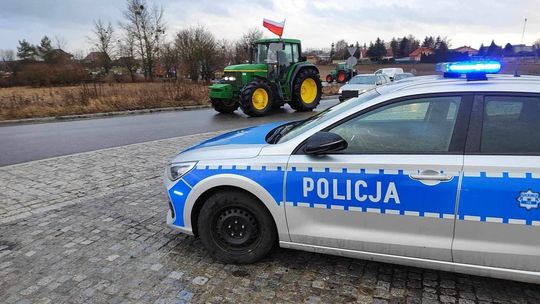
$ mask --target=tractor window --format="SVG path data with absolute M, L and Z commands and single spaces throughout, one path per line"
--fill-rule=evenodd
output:
M 268 58 L 268 45 L 266 44 L 256 44 L 254 60 L 253 64 L 254 63 L 266 63 Z
M 293 61 L 291 62 L 295 63 L 298 62 L 300 57 L 299 53 L 299 49 L 298 44 L 291 44 L 292 50 L 292 55 Z
M 295 62 L 293 58 L 294 58 L 293 53 L 292 45 L 290 44 L 285 44 L 285 47 L 283 51 L 285 57 L 288 64 Z

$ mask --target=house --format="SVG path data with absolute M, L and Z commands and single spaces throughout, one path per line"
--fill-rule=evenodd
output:
M 474 56 L 478 55 L 478 50 L 473 48 L 469 46 L 463 46 L 450 50 L 454 52 L 465 53 L 469 55 L 467 56 Z
M 389 60 L 394 58 L 393 50 L 389 47 L 387 47 L 386 50 L 386 52 L 385 56 L 382 57 L 383 60 Z
M 103 52 L 99 52 L 93 51 L 95 52 L 91 52 L 83 59 L 83 63 L 89 65 L 101 65 L 104 59 L 108 58 L 107 54 Z
M 421 59 L 422 55 L 431 55 L 435 53 L 436 52 L 432 49 L 427 47 L 420 47 L 418 48 L 409 54 L 409 57 L 411 61 L 418 61 L 418 63 Z
M 46 63 L 47 62 L 48 62 L 56 64 L 66 64 L 71 62 L 74 56 L 71 54 L 61 49 L 52 49 L 52 50 L 48 52 L 45 56 Z
M 515 55 L 522 56 L 534 56 L 535 51 L 534 46 L 528 46 L 524 44 L 515 44 L 517 45 L 512 45 L 513 52 Z

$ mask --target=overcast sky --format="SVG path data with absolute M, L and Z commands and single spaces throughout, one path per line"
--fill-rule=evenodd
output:
M 344 39 L 350 42 L 368 43 L 380 37 L 387 41 L 394 37 L 412 34 L 421 39 L 427 35 L 448 36 L 452 46 L 470 45 L 476 48 L 482 43 L 489 44 L 493 38 L 500 45 L 508 42 L 515 44 L 520 42 L 524 18 L 528 18 L 524 43 L 531 44 L 540 37 L 540 0 L 433 0 L 429 1 L 409 0 L 356 0 L 324 1 L 284 0 L 263 1 L 255 0 L 222 1 L 192 0 L 151 0 L 164 7 L 167 26 L 166 36 L 171 40 L 177 30 L 196 25 L 204 25 L 219 38 L 238 39 L 248 28 L 259 27 L 268 38 L 274 35 L 262 27 L 262 18 L 279 21 L 286 18 L 284 37 L 301 38 L 304 48 L 328 48 L 331 42 Z M 93 20 L 111 21 L 115 27 L 122 18 L 125 0 L 0 0 L 0 49 L 16 49 L 19 40 L 26 39 L 36 45 L 44 34 L 52 38 L 57 36 L 65 40 L 68 52 L 88 51 L 91 47 L 86 38 L 91 34 Z

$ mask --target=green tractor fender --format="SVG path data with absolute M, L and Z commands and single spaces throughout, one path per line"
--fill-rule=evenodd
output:
M 318 75 L 319 73 L 319 72 L 318 68 L 314 65 L 308 62 L 300 62 L 292 69 L 291 70 L 289 78 L 288 77 L 289 88 L 291 88 L 291 96 L 292 94 L 292 90 L 296 76 L 301 70 L 306 69 L 311 69 L 315 70 Z

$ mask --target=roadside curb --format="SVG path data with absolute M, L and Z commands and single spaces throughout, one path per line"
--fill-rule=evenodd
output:
M 194 106 L 172 107 L 144 109 L 138 110 L 119 111 L 111 112 L 95 113 L 83 114 L 69 115 L 49 117 L 42 117 L 0 121 L 0 126 L 4 125 L 24 123 L 31 123 L 48 122 L 68 120 L 74 120 L 92 118 L 106 117 L 113 116 L 122 116 L 140 114 L 159 112 L 178 111 L 184 111 L 202 109 L 211 107 L 211 105 L 198 105 Z

